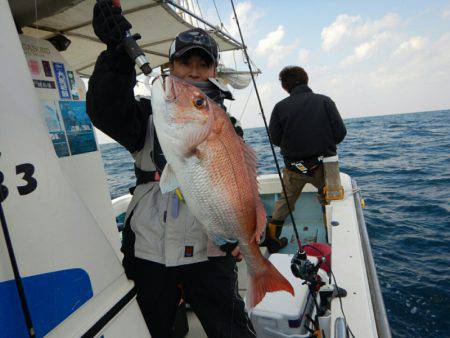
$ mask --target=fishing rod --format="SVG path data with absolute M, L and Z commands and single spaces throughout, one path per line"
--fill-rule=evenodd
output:
M 24 315 L 29 337 L 34 338 L 36 337 L 35 330 L 32 322 L 30 313 L 26 298 L 21 276 L 19 271 L 17 262 L 14 250 L 8 229 L 8 227 L 4 213 L 3 208 L 2 202 L 4 199 L 3 191 L 0 187 L 0 221 L 2 228 L 8 252 L 12 268 L 17 289 L 21 304 L 23 315 Z
M 139 46 L 136 41 L 142 38 L 139 33 L 132 34 L 129 29 L 127 30 L 121 42 L 118 46 L 118 48 L 123 48 L 129 56 L 141 70 L 147 76 L 153 71 L 148 60 L 143 51 Z M 112 5 L 117 8 L 121 8 L 120 0 L 111 0 Z M 106 0 L 96 0 L 96 2 L 100 4 Z M 118 27 L 117 21 L 113 23 Z M 106 7 L 111 11 L 111 7 L 107 6 Z M 102 13 L 104 15 L 103 10 Z
M 233 10 L 242 44 L 243 49 L 244 53 L 249 69 L 255 91 L 261 112 L 265 127 L 274 159 L 277 170 L 278 175 L 280 179 L 283 192 L 294 230 L 299 249 L 297 254 L 301 254 L 300 259 L 305 258 L 306 260 L 306 254 L 303 248 L 299 235 L 292 211 L 288 198 L 286 188 L 282 178 L 282 176 L 280 168 L 268 126 L 264 111 L 255 79 L 249 56 L 248 57 L 247 48 L 245 44 L 243 36 L 233 0 L 230 0 Z

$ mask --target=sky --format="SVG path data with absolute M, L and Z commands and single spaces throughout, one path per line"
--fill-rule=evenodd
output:
M 258 0 L 234 1 L 250 57 L 262 73 L 256 80 L 266 117 L 269 121 L 274 104 L 289 95 L 282 90 L 277 75 L 283 67 L 289 65 L 299 65 L 307 71 L 310 80 L 309 85 L 314 92 L 329 96 L 334 100 L 343 118 L 450 109 L 450 0 L 418 1 L 354 1 Z M 229 112 L 240 120 L 244 128 L 262 127 L 263 122 L 254 90 L 251 85 L 246 89 L 233 91 L 236 100 L 228 104 Z M 223 23 L 224 30 L 239 39 L 230 1 L 216 0 L 220 20 L 212 0 L 198 0 L 204 16 L 212 23 L 219 26 Z M 241 51 L 224 53 L 221 60 L 227 67 L 248 70 Z

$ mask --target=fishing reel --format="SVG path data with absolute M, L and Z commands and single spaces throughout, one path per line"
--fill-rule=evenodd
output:
M 293 275 L 305 281 L 304 283 L 309 285 L 314 284 L 320 283 L 322 279 L 318 278 L 318 271 L 323 259 L 316 257 L 308 257 L 305 251 L 303 250 L 298 252 L 292 257 L 291 264 L 291 270 Z

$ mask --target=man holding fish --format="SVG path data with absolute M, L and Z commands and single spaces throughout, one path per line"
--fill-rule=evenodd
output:
M 261 255 L 258 244 L 267 219 L 257 191 L 255 153 L 237 134 L 224 110 L 223 99 L 231 99 L 231 94 L 214 79 L 219 55 L 216 41 L 201 29 L 193 29 L 180 33 L 172 43 L 169 52 L 171 76 L 159 78 L 153 84 L 151 100 L 135 100 L 133 90 L 136 83 L 134 65 L 126 53 L 117 48 L 122 38 L 131 25 L 122 15 L 120 8 L 112 7 L 110 1 L 102 0 L 94 8 L 93 26 L 97 35 L 107 46 L 107 50 L 101 53 L 89 82 L 87 109 L 93 124 L 129 150 L 135 161 L 137 184 L 127 212 L 122 245 L 123 263 L 127 276 L 136 283 L 137 299 L 152 337 L 171 337 L 175 316 L 180 299 L 179 283 L 183 286 L 184 297 L 195 312 L 209 337 L 256 337 L 244 308 L 244 303 L 238 293 L 236 260 L 245 258 L 250 276 L 247 306 L 251 308 L 261 301 L 267 291 L 285 290 L 293 294 L 292 285 Z

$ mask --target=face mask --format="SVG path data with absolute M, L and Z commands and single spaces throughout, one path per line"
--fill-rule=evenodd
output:
M 220 89 L 210 81 L 205 82 L 201 82 L 187 81 L 201 90 L 211 99 L 223 107 L 223 103 L 226 96 L 222 91 L 221 89 Z

